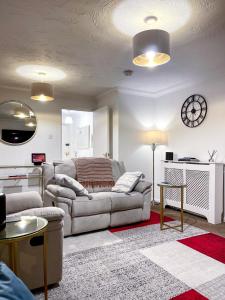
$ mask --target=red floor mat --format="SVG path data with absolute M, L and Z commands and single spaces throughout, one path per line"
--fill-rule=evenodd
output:
M 151 214 L 151 216 L 149 220 L 133 224 L 125 226 L 118 227 L 112 228 L 109 229 L 110 232 L 116 232 L 126 230 L 133 229 L 139 227 L 147 226 L 150 225 L 159 224 L 160 222 L 160 214 L 152 211 Z M 164 222 L 175 221 L 172 218 L 168 217 L 164 217 Z
M 212 233 L 209 233 L 205 234 L 188 238 L 179 240 L 179 242 L 187 246 L 204 254 L 208 256 L 225 264 L 225 238 L 222 237 Z

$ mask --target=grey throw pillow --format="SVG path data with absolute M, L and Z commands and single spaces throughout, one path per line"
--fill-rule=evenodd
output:
M 91 197 L 88 192 L 84 187 L 84 186 L 79 183 L 79 182 L 72 178 L 66 175 L 62 174 L 56 174 L 54 178 L 54 180 L 55 184 L 72 189 L 76 194 L 76 195 L 81 196 L 86 196 L 90 199 L 92 199 L 92 195 Z
M 47 190 L 55 196 L 58 197 L 67 198 L 73 200 L 77 199 L 76 198 L 76 194 L 74 190 L 70 188 L 63 186 L 52 184 L 51 185 L 47 185 Z
M 134 192 L 135 191 L 142 193 L 143 193 L 147 190 L 151 189 L 152 185 L 152 183 L 144 180 L 140 180 L 134 188 Z
M 141 172 L 125 172 L 117 181 L 113 188 L 112 186 L 112 191 L 115 192 L 128 193 L 132 191 L 140 179 L 140 178 L 144 177 L 143 173 Z

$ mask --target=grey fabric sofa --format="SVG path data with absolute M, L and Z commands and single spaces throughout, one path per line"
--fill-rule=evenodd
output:
M 7 216 L 37 216 L 46 218 L 49 221 L 47 230 L 48 240 L 48 285 L 58 283 L 62 280 L 62 267 L 63 245 L 63 224 L 64 210 L 54 207 L 43 207 L 43 203 L 40 195 L 36 192 L 23 192 L 19 193 L 8 194 L 6 197 L 6 208 Z M 35 289 L 43 286 L 43 248 L 41 244 L 37 244 L 31 243 L 32 238 L 18 242 L 19 252 L 18 268 L 19 276 L 26 284 L 31 289 Z M 5 263 L 9 263 L 8 248 L 6 245 L 2 245 L 0 255 L 1 253 L 1 258 Z
M 136 186 L 132 192 L 128 194 L 112 192 L 108 189 L 94 189 L 89 191 L 92 197 L 91 201 L 85 196 L 77 196 L 73 190 L 53 184 L 48 184 L 53 177 L 53 166 L 46 164 L 43 169 L 44 173 L 44 182 L 45 186 L 44 199 L 44 205 L 49 206 L 54 205 L 63 209 L 65 213 L 64 222 L 64 236 L 86 232 L 133 223 L 149 219 L 150 216 L 151 204 L 150 196 L 151 192 L 151 183 L 144 181 L 140 181 Z M 74 162 L 72 160 L 68 160 L 56 167 L 54 172 L 57 174 L 65 174 L 73 178 L 76 178 L 76 171 Z M 125 168 L 123 162 L 112 161 L 113 178 L 115 182 L 125 171 Z

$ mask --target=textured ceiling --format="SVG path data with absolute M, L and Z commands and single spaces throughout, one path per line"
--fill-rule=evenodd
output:
M 64 80 L 55 83 L 56 92 L 71 94 L 82 94 L 95 96 L 111 88 L 120 87 L 147 91 L 154 95 L 180 86 L 203 79 L 213 73 L 225 73 L 225 62 L 224 58 L 225 48 L 225 0 L 192 0 L 188 1 L 191 8 L 191 15 L 187 23 L 181 28 L 171 34 L 172 50 L 172 60 L 168 64 L 151 70 L 133 66 L 131 62 L 132 54 L 132 37 L 121 32 L 113 25 L 113 14 L 115 10 L 122 1 L 116 0 L 9 0 L 0 2 L 0 18 L 1 22 L 0 31 L 0 86 L 5 86 L 17 88 L 28 88 L 30 83 L 28 79 L 18 76 L 14 69 L 24 64 L 43 64 L 59 68 L 68 75 Z M 124 77 L 122 70 L 130 68 L 134 70 L 134 75 L 128 78 Z M 176 1 L 184 0 L 161 0 L 175 3 L 167 14 L 176 15 Z M 143 0 L 137 0 L 137 6 Z

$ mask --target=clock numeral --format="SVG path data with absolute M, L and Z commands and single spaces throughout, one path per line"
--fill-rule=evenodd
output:
M 201 99 L 200 95 L 195 95 L 194 97 L 195 101 L 199 101 L 200 97 Z

